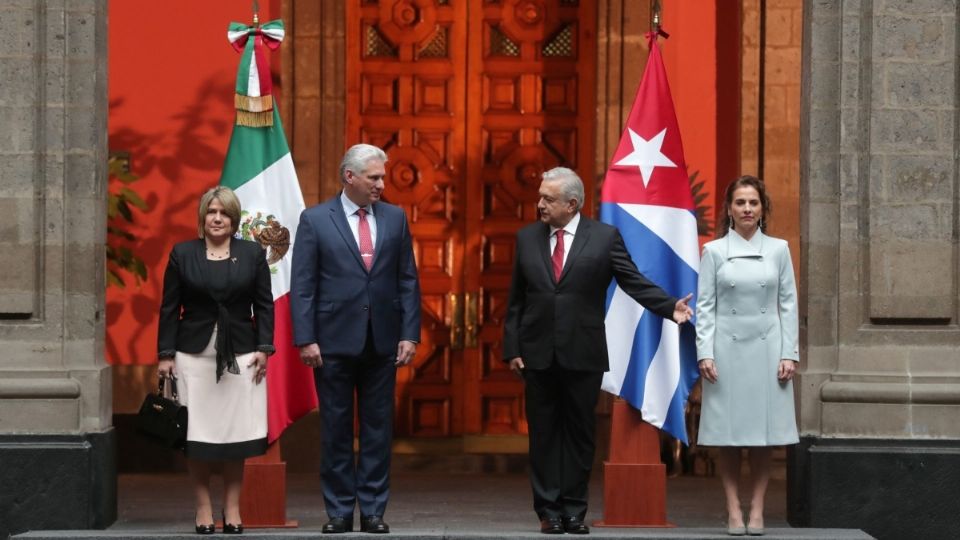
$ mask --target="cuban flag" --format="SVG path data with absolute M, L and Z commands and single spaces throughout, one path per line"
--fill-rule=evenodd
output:
M 660 51 L 656 44 L 656 33 L 648 36 L 649 56 L 637 95 L 618 146 L 602 186 L 600 219 L 620 229 L 628 250 L 641 273 L 678 299 L 692 292 L 696 298 L 699 263 L 699 246 L 694 201 L 691 193 L 677 120 Z M 623 398 L 641 413 L 643 419 L 687 444 L 684 409 L 689 393 L 698 376 L 693 322 L 679 326 L 648 312 L 619 288 L 614 280 L 607 294 L 606 331 L 611 370 L 604 375 L 602 389 Z M 690 305 L 695 312 L 695 299 Z

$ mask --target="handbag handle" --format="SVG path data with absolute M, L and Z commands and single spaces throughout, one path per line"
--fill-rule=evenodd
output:
M 175 378 L 171 377 L 169 378 L 171 385 L 171 393 L 173 401 L 179 401 L 177 387 Z M 158 387 L 158 395 L 163 397 L 164 393 L 164 387 L 166 378 L 160 376 Z

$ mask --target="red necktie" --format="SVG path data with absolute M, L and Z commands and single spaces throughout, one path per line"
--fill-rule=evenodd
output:
M 374 249 L 369 224 L 366 219 L 367 209 L 361 208 L 356 211 L 359 217 L 359 246 L 362 260 L 369 271 L 373 265 Z
M 561 275 L 564 263 L 564 229 L 560 229 L 555 232 L 556 238 L 556 244 L 552 256 L 552 262 L 555 279 L 558 283 Z

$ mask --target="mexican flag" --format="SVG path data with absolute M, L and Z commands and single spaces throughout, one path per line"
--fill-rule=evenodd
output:
M 305 207 L 291 155 L 277 110 L 269 99 L 268 109 L 255 112 L 271 114 L 270 121 L 257 123 L 260 127 L 253 127 L 247 122 L 240 122 L 241 102 L 249 106 L 249 94 L 268 99 L 270 94 L 263 95 L 265 79 L 269 79 L 269 66 L 265 65 L 265 51 L 257 51 L 270 39 L 283 38 L 282 21 L 272 21 L 260 27 L 244 27 L 248 31 L 241 31 L 237 23 L 232 23 L 228 35 L 234 47 L 243 52 L 238 78 L 237 92 L 238 122 L 234 127 L 219 183 L 234 190 L 241 203 L 242 210 L 239 234 L 245 239 L 257 241 L 265 248 L 272 275 L 272 291 L 275 304 L 275 323 L 274 344 L 276 351 L 268 363 L 267 382 L 268 404 L 268 441 L 274 442 L 288 425 L 318 406 L 312 370 L 300 362 L 298 350 L 293 344 L 289 299 L 292 249 L 300 214 Z M 241 78 L 252 83 L 241 88 Z M 249 76 L 251 71 L 260 75 L 259 80 Z M 268 26 L 274 30 L 272 38 L 267 35 Z

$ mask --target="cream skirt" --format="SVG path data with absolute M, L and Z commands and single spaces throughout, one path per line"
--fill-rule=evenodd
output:
M 217 334 L 216 327 L 205 350 L 198 354 L 176 353 L 177 384 L 181 403 L 188 407 L 188 422 L 187 443 L 185 451 L 187 457 L 200 460 L 235 460 L 264 454 L 267 446 L 267 400 L 266 379 L 255 385 L 253 379 L 255 366 L 248 366 L 253 360 L 254 352 L 235 356 L 241 373 L 237 375 L 225 371 L 218 384 L 216 380 L 216 354 L 215 345 Z

